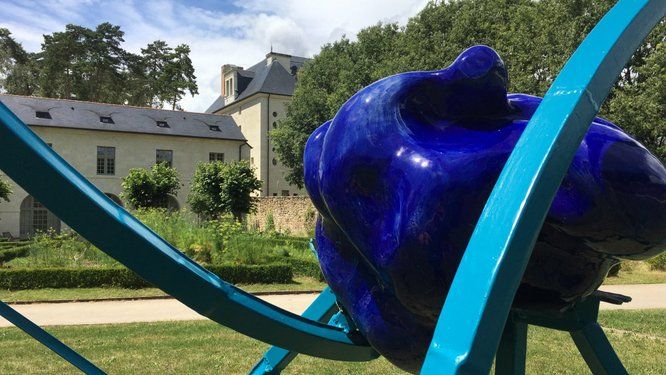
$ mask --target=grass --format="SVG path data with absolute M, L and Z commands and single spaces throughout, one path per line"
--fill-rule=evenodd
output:
M 622 267 L 617 277 L 607 277 L 604 282 L 605 285 L 632 284 L 653 284 L 666 283 L 666 271 L 651 269 L 650 265 L 646 262 L 640 261 L 628 261 L 622 263 Z
M 230 374 L 245 374 L 268 346 L 208 321 L 191 322 L 170 322 L 110 325 L 53 327 L 48 330 L 73 347 L 102 368 L 117 374 L 175 374 L 186 373 L 209 374 L 217 373 Z M 601 324 L 611 329 L 608 335 L 630 373 L 635 374 L 664 374 L 666 353 L 666 310 L 650 310 L 646 311 L 602 311 L 600 317 Z M 71 366 L 15 328 L 0 329 L 0 353 L 4 354 L 0 364 L 0 373 L 61 374 L 77 373 Z M 530 328 L 527 358 L 527 373 L 569 374 L 590 373 L 567 334 L 539 328 Z M 403 374 L 383 358 L 367 363 L 346 363 L 298 356 L 284 374 Z M 626 333 L 617 333 L 613 330 L 634 331 Z
M 88 300 L 118 298 L 134 298 L 164 296 L 167 295 L 159 289 L 155 288 L 133 289 L 109 288 L 80 288 L 76 289 L 47 289 L 25 290 L 10 291 L 6 290 L 0 290 L 0 300 L 9 303 L 33 301 Z M 309 277 L 295 277 L 293 283 L 287 284 L 238 284 L 240 288 L 251 293 L 282 292 L 286 291 L 291 292 L 321 290 L 325 287 L 325 283 Z

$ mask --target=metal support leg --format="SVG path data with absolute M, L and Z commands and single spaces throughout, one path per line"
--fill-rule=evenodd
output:
M 495 374 L 506 375 L 521 375 L 525 374 L 525 368 L 527 341 L 527 336 L 528 326 L 525 322 L 516 321 L 510 316 L 505 326 L 496 356 L 495 370 Z
M 600 325 L 595 322 L 590 322 L 580 330 L 569 332 L 577 347 L 593 374 L 627 374 L 626 370 L 607 338 Z
M 3 302 L 0 300 L 0 315 L 54 352 L 86 374 L 105 374 L 104 372 L 78 353 L 57 339 Z
M 296 357 L 298 353 L 274 346 L 267 351 L 264 356 L 252 369 L 248 374 L 255 375 L 259 375 L 278 374 Z M 326 322 L 339 310 L 336 304 L 336 298 L 330 288 L 326 288 L 314 301 L 303 314 L 304 317 L 322 322 Z

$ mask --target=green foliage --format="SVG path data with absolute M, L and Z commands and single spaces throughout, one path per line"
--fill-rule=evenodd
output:
M 36 95 L 49 97 L 131 105 L 161 107 L 166 103 L 173 109 L 180 109 L 178 103 L 187 92 L 194 96 L 198 91 L 189 46 L 182 44 L 174 48 L 159 40 L 148 45 L 139 55 L 128 52 L 121 45 L 124 41 L 124 33 L 118 26 L 105 22 L 93 29 L 71 24 L 66 25 L 65 30 L 44 36 L 41 51 L 35 54 L 26 53 L 20 44 L 14 41 L 8 29 L 0 29 L 0 76 L 6 77 L 0 84 L 9 94 Z
M 135 212 L 136 217 L 168 242 L 196 261 L 203 263 L 211 263 L 211 255 L 215 250 L 223 247 L 223 241 L 241 229 L 238 223 L 228 217 L 224 217 L 214 222 L 199 222 L 191 213 L 184 211 L 171 211 L 164 209 L 140 209 Z
M 303 181 L 302 156 L 308 136 L 320 125 L 334 116 L 341 105 L 360 89 L 381 78 L 406 71 L 440 69 L 450 64 L 464 49 L 477 44 L 492 46 L 505 60 L 509 76 L 509 91 L 538 95 L 543 95 L 568 58 L 595 24 L 615 2 L 610 0 L 461 0 L 457 1 L 432 1 L 402 29 L 394 24 L 379 24 L 360 31 L 355 42 L 345 38 L 324 46 L 318 55 L 299 70 L 296 90 L 287 111 L 287 116 L 271 134 L 280 160 L 289 170 L 286 176 L 289 182 L 302 187 Z M 662 21 L 626 66 L 616 86 L 617 95 L 611 95 L 601 113 L 625 128 L 663 160 L 665 143 L 664 128 L 666 100 L 664 51 L 663 42 L 666 38 L 666 22 Z
M 264 230 L 267 232 L 275 232 L 276 230 L 274 219 L 274 217 L 272 213 L 268 213 L 265 220 L 265 226 Z
M 251 212 L 255 209 L 257 198 L 250 195 L 261 188 L 261 183 L 256 177 L 253 169 L 246 161 L 227 163 L 216 161 L 208 163 L 202 163 L 198 165 L 192 180 L 191 191 L 188 200 L 192 210 L 203 218 L 209 220 L 218 218 L 221 214 L 231 213 L 239 222 L 243 214 Z
M 27 289 L 58 288 L 92 288 L 96 287 L 137 288 L 149 287 L 152 286 L 129 269 L 117 267 L 107 267 L 105 268 L 34 268 L 0 269 L 0 289 L 16 290 Z M 233 283 L 287 283 L 292 280 L 293 274 L 289 266 L 276 264 L 251 266 L 227 264 L 208 266 L 207 269 L 227 281 Z
M 12 193 L 13 193 L 9 184 L 9 183 L 1 179 L 0 180 L 0 200 L 4 200 L 9 203 L 9 198 Z
M 657 271 L 666 271 L 666 252 L 665 252 L 658 255 L 645 261 L 649 264 L 651 269 Z
M 168 196 L 175 196 L 179 190 L 181 186 L 177 171 L 165 163 L 158 163 L 149 170 L 142 168 L 130 169 L 129 174 L 123 179 L 122 184 L 123 192 L 121 196 L 128 201 L 131 206 L 135 208 L 144 208 L 167 207 L 168 200 Z
M 7 265 L 11 267 L 68 267 L 73 268 L 96 267 L 115 266 L 119 264 L 113 259 L 76 234 L 71 232 L 58 234 L 51 231 L 49 232 L 37 234 L 26 246 L 27 250 L 21 257 L 8 261 Z
M 8 248 L 0 248 L 0 265 L 10 261 L 16 258 L 24 257 L 28 255 L 30 250 L 30 247 L 26 245 L 14 247 Z
M 662 162 L 666 162 L 666 44 L 662 42 L 657 44 L 654 50 L 645 60 L 644 65 L 637 67 L 635 73 L 637 78 L 616 89 L 615 95 L 610 103 L 609 118 L 639 140 L 659 158 Z M 660 26 L 662 30 L 666 28 L 666 23 L 662 22 Z M 665 31 L 662 36 L 666 35 Z

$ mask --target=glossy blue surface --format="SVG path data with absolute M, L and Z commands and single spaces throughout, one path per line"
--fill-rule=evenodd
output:
M 491 48 L 477 45 L 463 52 L 450 67 L 440 71 L 399 74 L 374 83 L 350 98 L 334 118 L 312 133 L 305 150 L 305 185 L 322 218 L 317 226 L 318 255 L 327 281 L 369 342 L 393 363 L 408 371 L 419 371 L 449 287 L 482 209 L 509 156 L 542 99 L 522 94 L 506 94 L 507 77 L 503 62 Z M 614 125 L 597 117 L 589 128 L 556 195 L 519 288 L 515 303 L 524 307 L 552 308 L 566 306 L 597 289 L 610 267 L 620 259 L 640 259 L 657 254 L 666 247 L 666 169 L 652 154 Z

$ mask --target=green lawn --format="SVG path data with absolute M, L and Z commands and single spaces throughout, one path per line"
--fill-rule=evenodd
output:
M 649 270 L 645 267 L 639 269 L 627 271 L 621 270 L 617 277 L 607 277 L 603 284 L 609 285 L 628 284 L 655 284 L 666 283 L 666 271 Z
M 11 291 L 5 290 L 0 290 L 0 300 L 8 303 L 24 301 L 44 301 L 73 300 L 83 300 L 117 298 L 136 298 L 145 297 L 164 296 L 167 294 L 156 288 L 132 289 L 108 288 L 80 288 L 78 289 L 44 289 Z M 264 292 L 291 291 L 289 292 L 321 290 L 325 287 L 324 283 L 309 277 L 295 277 L 293 283 L 287 284 L 238 284 L 239 287 L 251 293 Z
M 245 374 L 265 349 L 266 345 L 206 321 L 86 326 L 53 327 L 48 330 L 75 348 L 105 370 L 118 374 L 179 374 L 184 373 Z M 644 311 L 602 311 L 600 319 L 605 327 L 629 332 L 618 333 L 611 331 L 608 335 L 631 374 L 664 374 L 666 355 L 666 310 L 648 310 Z M 0 374 L 36 373 L 75 373 L 72 367 L 15 328 L 2 328 L 0 332 L 0 351 L 3 355 L 0 364 Z M 538 328 L 530 328 L 528 352 L 527 373 L 570 374 L 587 373 L 585 365 L 567 334 Z M 381 359 L 368 363 L 344 363 L 299 356 L 284 374 L 401 374 L 398 370 L 385 360 Z

